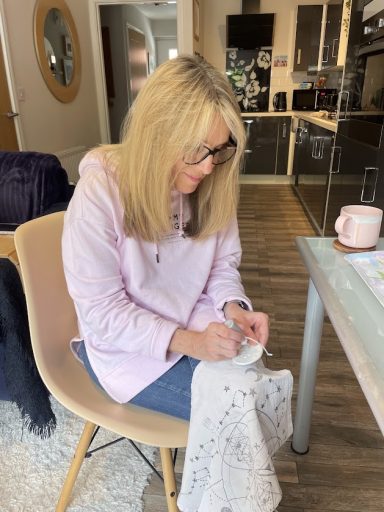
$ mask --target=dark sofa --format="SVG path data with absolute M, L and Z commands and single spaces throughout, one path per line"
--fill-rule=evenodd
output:
M 29 151 L 14 152 L 0 151 L 0 223 L 17 225 L 44 214 L 66 209 L 73 192 L 74 187 L 69 183 L 67 174 L 56 155 Z

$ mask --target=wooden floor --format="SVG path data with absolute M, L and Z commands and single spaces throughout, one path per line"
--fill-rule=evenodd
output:
M 326 320 L 324 328 L 313 415 L 309 454 L 298 456 L 291 451 L 289 440 L 275 456 L 275 467 L 284 494 L 278 512 L 384 512 L 384 440 L 330 324 Z M 239 219 L 239 224 L 243 250 L 241 273 L 248 296 L 252 299 L 254 308 L 269 313 L 271 320 L 271 331 L 269 349 L 275 356 L 267 361 L 272 369 L 288 368 L 292 371 L 295 381 L 293 404 L 294 413 L 299 370 L 308 278 L 295 245 L 295 237 L 301 235 L 310 236 L 314 233 L 289 185 L 242 185 Z M 145 512 L 166 512 L 166 508 L 162 485 L 157 476 L 153 476 L 145 491 Z M 176 470 L 180 481 L 183 462 L 183 452 L 177 460 Z

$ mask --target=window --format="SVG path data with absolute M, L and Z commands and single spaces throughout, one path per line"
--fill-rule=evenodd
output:
M 173 59 L 173 58 L 177 57 L 178 53 L 178 52 L 177 48 L 170 48 L 168 51 L 169 59 Z

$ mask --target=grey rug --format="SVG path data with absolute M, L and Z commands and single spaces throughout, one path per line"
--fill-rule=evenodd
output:
M 13 403 L 0 401 L 0 512 L 53 512 L 67 472 L 84 425 L 84 421 L 72 414 L 54 400 L 52 401 L 57 420 L 57 429 L 50 439 L 42 440 L 21 427 L 20 413 Z M 125 439 L 116 444 L 95 453 L 84 461 L 77 479 L 67 511 L 72 512 L 143 512 L 142 498 L 143 490 L 152 471 Z M 118 437 L 110 432 L 100 429 L 92 448 L 111 441 Z M 155 448 L 139 445 L 143 452 L 153 462 L 155 458 Z

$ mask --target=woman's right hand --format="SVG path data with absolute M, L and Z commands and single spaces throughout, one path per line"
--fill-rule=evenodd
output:
M 204 331 L 200 332 L 177 329 L 172 338 L 168 349 L 172 352 L 176 352 L 191 356 L 198 360 L 215 361 L 233 358 L 238 354 L 244 335 L 228 327 L 224 323 L 212 322 L 208 326 Z

